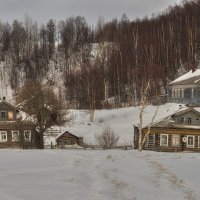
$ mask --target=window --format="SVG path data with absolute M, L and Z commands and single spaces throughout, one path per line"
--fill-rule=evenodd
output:
M 182 89 L 182 98 L 184 98 L 184 89 Z
M 31 131 L 29 130 L 25 130 L 24 133 L 24 140 L 27 141 L 31 141 Z
M 198 126 L 199 122 L 199 118 L 196 118 L 196 123 Z
M 12 131 L 12 141 L 19 141 L 19 131 Z
M 187 147 L 194 147 L 194 142 L 195 142 L 194 138 L 196 137 L 189 135 L 187 137 Z
M 145 143 L 145 147 L 148 147 L 149 141 L 149 134 L 146 138 Z
M 179 146 L 180 144 L 180 135 L 172 135 L 172 146 Z
M 7 142 L 7 132 L 5 131 L 0 131 L 0 142 Z
M 178 98 L 178 90 L 176 88 L 175 92 L 176 90 L 175 98 Z
M 8 114 L 8 119 L 11 120 L 15 117 L 14 116 L 13 112 L 9 111 Z
M 200 136 L 198 136 L 198 148 L 200 148 Z
M 192 124 L 192 118 L 188 118 L 188 124 Z
M 166 134 L 161 134 L 160 137 L 160 146 L 168 146 L 168 135 Z
M 174 98 L 174 90 L 172 90 L 172 98 Z
M 184 121 L 184 117 L 183 117 L 181 118 L 180 119 L 180 123 L 182 123 L 183 125 Z
M 178 93 L 178 98 L 182 97 L 181 96 L 181 90 L 179 88 Z
M 194 98 L 194 89 L 191 89 L 191 98 Z
M 4 119 L 6 118 L 6 112 L 5 111 L 1 111 L 1 118 Z

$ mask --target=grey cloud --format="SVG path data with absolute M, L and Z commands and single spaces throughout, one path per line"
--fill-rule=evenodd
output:
M 14 19 L 24 20 L 23 19 L 26 13 L 27 14 L 34 19 L 41 23 L 48 21 L 48 19 L 52 18 L 57 20 L 64 19 L 69 16 L 73 16 L 80 15 L 85 17 L 90 24 L 95 24 L 99 16 L 103 16 L 106 21 L 116 17 L 119 18 L 121 17 L 123 13 L 126 13 L 129 18 L 133 19 L 137 17 L 142 17 L 146 15 L 150 15 L 154 13 L 165 10 L 169 5 L 173 5 L 176 3 L 180 3 L 181 0 L 1 0 L 0 11 L 0 19 L 3 21 L 7 21 L 11 22 Z

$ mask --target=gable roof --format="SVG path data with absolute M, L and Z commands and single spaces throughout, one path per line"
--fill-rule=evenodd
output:
M 194 84 L 199 84 L 200 82 L 200 69 L 196 69 L 194 72 L 191 70 L 187 73 L 182 76 L 181 76 L 170 83 L 168 84 L 169 86 L 174 85 L 179 85 Z
M 5 100 L 1 100 L 0 102 L 0 106 L 4 104 L 5 104 L 9 107 L 10 107 L 15 110 L 18 110 L 17 107 Z
M 192 107 L 188 107 L 184 109 L 182 109 L 178 111 L 173 115 L 177 116 L 181 116 L 181 115 L 189 112 L 193 112 L 198 115 L 200 116 L 200 111 L 199 113 L 198 108 Z
M 62 135 L 66 133 L 66 134 L 70 134 L 76 137 L 76 138 L 80 138 L 80 137 L 67 131 L 65 131 L 55 137 L 56 139 L 56 140 L 62 136 Z
M 167 117 L 158 121 L 151 125 L 153 126 L 150 127 L 166 127 L 170 128 L 168 127 L 181 128 L 185 128 L 200 129 L 200 126 L 188 125 L 176 124 L 175 121 L 172 120 L 172 116 L 174 115 L 175 116 L 182 116 L 180 115 L 193 111 L 191 112 L 195 112 L 195 113 L 200 116 L 200 108 L 198 107 L 186 107 L 182 109 L 181 109 L 176 112 L 172 115 L 170 115 Z M 146 128 L 149 126 L 144 127 Z

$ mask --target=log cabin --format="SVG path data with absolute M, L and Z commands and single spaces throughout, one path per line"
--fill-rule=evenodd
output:
M 172 115 L 158 121 L 151 125 L 149 135 L 147 135 L 145 143 L 143 149 L 147 150 L 158 151 L 178 152 L 183 151 L 200 152 L 200 107 L 185 107 L 180 109 Z M 139 138 L 139 130 L 137 126 L 134 126 L 134 148 L 138 150 Z M 143 137 L 147 133 L 149 126 L 145 126 L 142 130 Z
M 80 146 L 83 146 L 83 138 L 81 137 L 76 136 L 76 135 L 71 133 L 67 131 L 63 132 L 65 133 L 62 133 L 56 137 L 56 140 L 58 148 L 66 148 L 64 147 L 68 145 L 72 145 L 76 144 Z
M 25 149 L 34 148 L 38 148 L 39 146 L 39 138 L 37 132 L 36 133 L 36 128 L 34 124 L 31 120 L 27 120 L 26 117 L 23 121 L 21 117 L 21 116 L 26 114 L 22 112 L 15 106 L 8 102 L 4 99 L 0 101 L 0 148 L 21 148 Z

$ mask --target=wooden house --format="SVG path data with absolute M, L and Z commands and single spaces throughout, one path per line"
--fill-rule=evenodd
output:
M 62 133 L 56 137 L 56 140 L 58 148 L 65 148 L 65 146 L 70 145 L 74 145 L 76 144 L 80 146 L 83 146 L 83 138 L 81 137 L 76 136 L 76 135 L 71 133 L 67 131 L 63 132 L 65 133 Z
M 190 71 L 184 75 L 180 77 L 168 84 L 166 88 L 167 90 L 167 102 L 172 103 L 179 103 L 193 105 L 200 105 L 200 69 L 196 69 L 195 71 Z
M 0 101 L 0 148 L 37 148 L 39 145 L 38 134 L 37 136 L 36 129 L 34 123 L 28 120 L 21 120 L 20 115 L 23 113 L 17 109 L 17 107 L 9 103 L 8 103 L 5 99 Z
M 165 118 L 153 124 L 150 128 L 150 134 L 146 137 L 146 141 L 144 147 L 145 150 L 162 151 L 172 151 L 176 152 L 181 151 L 187 151 L 200 152 L 200 107 L 187 107 L 180 109 L 172 115 Z M 139 140 L 139 129 L 135 125 L 134 144 L 134 148 L 137 149 Z M 143 136 L 147 133 L 148 129 L 148 125 L 142 129 Z

